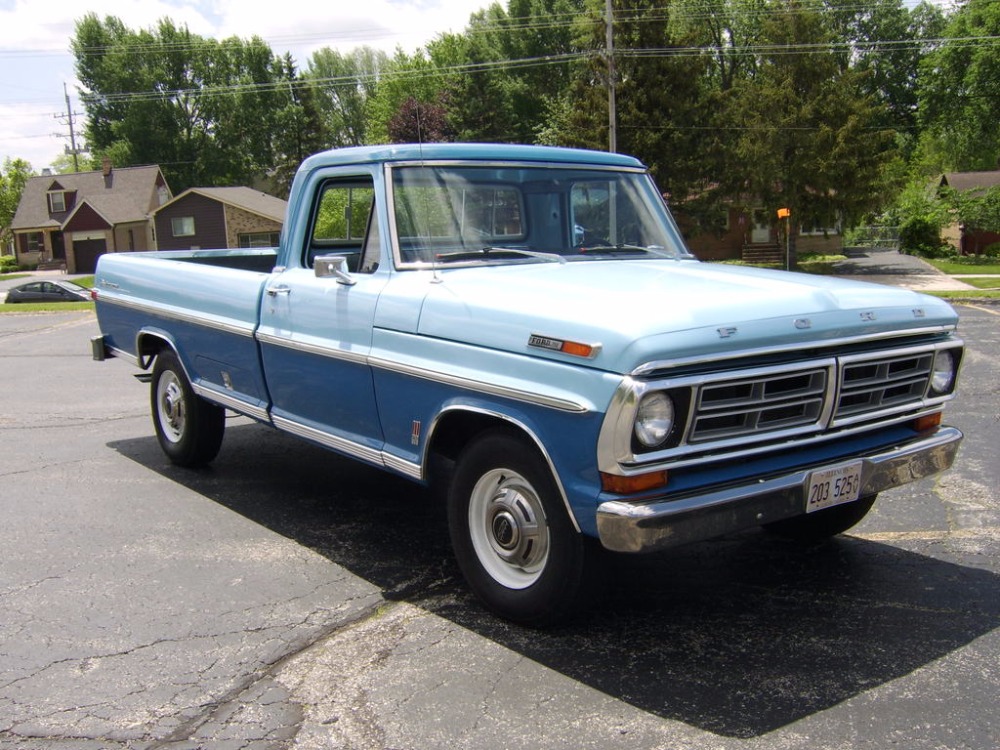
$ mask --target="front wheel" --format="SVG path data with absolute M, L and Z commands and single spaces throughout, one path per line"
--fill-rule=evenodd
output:
M 225 420 L 224 409 L 201 398 L 195 394 L 177 357 L 172 351 L 164 351 L 157 355 L 153 370 L 150 393 L 152 420 L 161 449 L 174 464 L 187 467 L 199 466 L 210 462 L 218 454 L 224 434 Z
M 449 529 L 456 559 L 469 585 L 484 604 L 499 615 L 516 622 L 539 626 L 551 624 L 577 612 L 589 588 L 585 570 L 587 547 L 581 534 L 575 530 L 548 466 L 533 446 L 517 436 L 493 431 L 471 443 L 459 458 L 448 496 Z
M 873 506 L 877 498 L 877 493 L 862 497 L 857 500 L 810 513 L 763 525 L 765 529 L 777 535 L 803 543 L 815 543 L 844 532 L 853 527 L 863 519 Z

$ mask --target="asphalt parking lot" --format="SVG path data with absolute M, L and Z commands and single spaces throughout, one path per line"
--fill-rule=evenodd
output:
M 0 748 L 7 750 L 206 750 L 304 748 L 635 748 L 876 748 L 996 750 L 1000 742 L 1000 408 L 1000 308 L 961 307 L 962 331 L 969 347 L 962 389 L 945 420 L 967 433 L 958 463 L 950 473 L 884 494 L 871 515 L 849 535 L 807 551 L 755 532 L 647 557 L 610 559 L 612 593 L 581 621 L 550 633 L 523 629 L 491 618 L 469 597 L 450 558 L 442 510 L 421 489 L 239 418 L 231 420 L 220 458 L 208 470 L 186 471 L 167 464 L 151 434 L 146 389 L 124 362 L 91 363 L 87 339 L 97 330 L 92 313 L 0 316 L 0 513 Z

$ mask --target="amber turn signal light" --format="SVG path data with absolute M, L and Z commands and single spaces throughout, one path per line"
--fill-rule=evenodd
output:
M 630 476 L 616 475 L 601 473 L 602 487 L 604 491 L 617 494 L 631 494 L 667 486 L 668 474 L 666 470 Z
M 913 425 L 914 429 L 919 432 L 929 431 L 941 425 L 942 419 L 942 412 L 936 413 L 922 416 L 913 421 Z

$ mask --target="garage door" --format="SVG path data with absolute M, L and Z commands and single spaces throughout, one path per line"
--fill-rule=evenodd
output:
M 76 267 L 76 273 L 93 273 L 96 269 L 98 256 L 106 252 L 106 240 L 102 239 L 95 239 L 93 240 L 82 240 L 73 242 L 73 250 L 75 255 Z

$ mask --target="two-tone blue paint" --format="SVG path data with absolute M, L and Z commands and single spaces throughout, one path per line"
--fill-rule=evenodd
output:
M 876 341 L 906 334 L 947 334 L 958 319 L 944 302 L 903 290 L 826 278 L 701 264 L 688 259 L 531 263 L 483 268 L 401 268 L 390 208 L 390 171 L 395 163 L 487 161 L 641 169 L 631 157 L 558 149 L 508 146 L 438 145 L 419 147 L 388 146 L 330 152 L 305 160 L 294 181 L 280 249 L 255 254 L 262 267 L 273 258 L 273 271 L 250 271 L 216 265 L 243 253 L 203 251 L 105 255 L 99 264 L 97 311 L 107 346 L 145 365 L 158 345 L 175 350 L 199 395 L 304 438 L 415 479 L 426 479 L 430 448 L 458 417 L 493 419 L 513 424 L 536 444 L 548 462 L 580 531 L 597 535 L 596 506 L 615 497 L 602 493 L 599 471 L 628 474 L 629 467 L 599 464 L 598 447 L 605 415 L 626 379 L 713 362 L 724 368 L 743 366 L 750 356 L 852 341 Z M 319 188 L 330 178 L 365 175 L 374 183 L 376 214 L 383 243 L 381 263 L 373 274 L 355 274 L 353 286 L 316 276 L 304 256 Z M 681 471 L 671 479 L 671 493 L 692 493 L 703 487 L 786 470 L 804 462 L 822 463 L 903 438 L 908 428 L 897 426 L 877 433 L 812 445 L 802 451 L 775 451 L 731 467 L 714 463 Z M 581 357 L 531 345 L 533 335 L 571 341 L 594 347 L 592 356 Z

